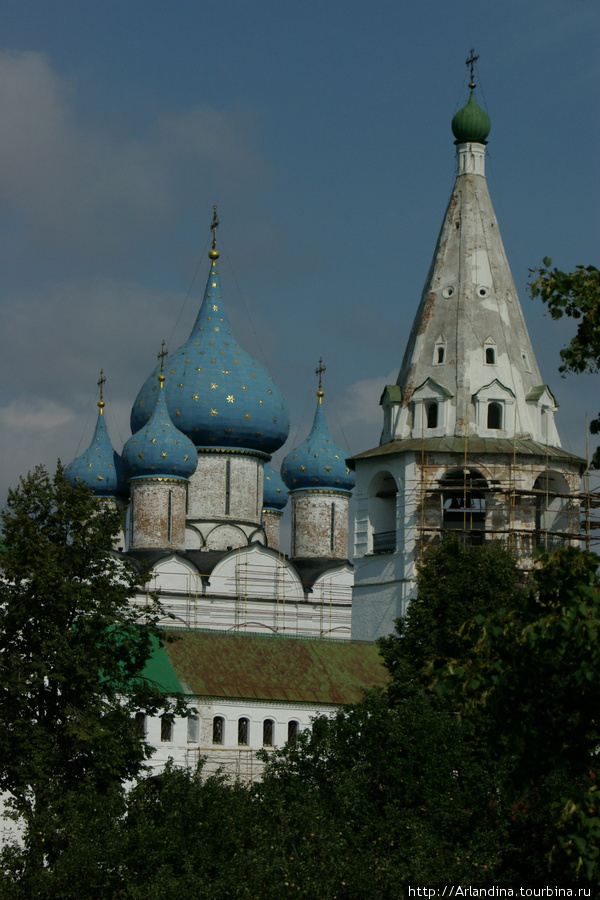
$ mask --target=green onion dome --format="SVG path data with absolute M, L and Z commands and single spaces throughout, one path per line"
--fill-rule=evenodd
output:
M 127 495 L 128 489 L 121 457 L 114 449 L 108 435 L 104 413 L 104 403 L 101 399 L 98 403 L 99 411 L 93 439 L 87 450 L 68 465 L 64 471 L 64 476 L 72 485 L 81 485 L 90 489 L 96 497 L 115 497 Z
M 347 467 L 345 460 L 347 453 L 334 443 L 329 433 L 322 406 L 323 393 L 320 389 L 317 393 L 319 399 L 312 428 L 305 441 L 297 448 L 289 453 L 284 460 L 281 471 L 282 479 L 291 492 L 298 490 L 332 490 L 350 493 L 354 487 L 355 479 L 354 472 Z
M 175 427 L 170 417 L 163 388 L 164 377 L 162 374 L 159 378 L 160 388 L 150 420 L 128 440 L 123 449 L 123 457 L 129 481 L 135 478 L 163 478 L 186 480 L 195 472 L 197 464 L 197 452 L 191 440 Z
M 170 415 L 177 428 L 189 437 L 197 448 L 227 448 L 248 449 L 271 454 L 285 443 L 289 430 L 289 415 L 280 392 L 267 370 L 247 354 L 237 343 L 232 334 L 222 298 L 217 264 L 218 250 L 210 252 L 211 266 L 203 302 L 189 338 L 180 348 L 170 355 L 166 369 L 165 396 Z M 137 397 L 131 415 L 131 427 L 134 434 L 145 424 L 154 405 L 157 369 L 148 378 Z
M 486 112 L 479 107 L 475 101 L 474 91 L 472 90 L 467 104 L 454 115 L 452 122 L 452 130 L 457 143 L 485 143 L 491 128 L 490 120 Z

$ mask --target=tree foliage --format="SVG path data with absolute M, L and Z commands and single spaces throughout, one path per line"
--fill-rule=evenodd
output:
M 516 609 L 506 608 L 477 616 L 462 628 L 469 636 L 472 652 L 448 661 L 439 679 L 438 689 L 457 697 L 462 716 L 478 723 L 483 713 L 491 724 L 486 734 L 498 759 L 514 758 L 514 765 L 504 789 L 526 797 L 546 795 L 547 814 L 553 825 L 551 846 L 548 850 L 557 870 L 598 880 L 600 856 L 600 808 L 596 780 L 599 773 L 600 719 L 600 584 L 597 555 L 567 548 L 542 556 L 532 575 L 532 583 L 525 602 Z
M 151 599 L 143 609 L 127 603 L 140 585 L 140 573 L 111 550 L 122 525 L 122 514 L 82 489 L 71 486 L 63 477 L 60 466 L 53 478 L 41 467 L 23 479 L 17 489 L 10 491 L 2 518 L 5 546 L 1 559 L 0 602 L 0 789 L 8 794 L 12 808 L 25 824 L 25 845 L 31 859 L 46 865 L 61 854 L 65 838 L 60 823 L 67 821 L 79 795 L 104 796 L 138 773 L 150 751 L 137 732 L 134 716 L 137 709 L 153 713 L 170 704 L 158 689 L 142 677 L 144 666 L 160 634 L 157 625 L 158 608 Z
M 530 285 L 531 294 L 533 298 L 539 297 L 548 307 L 553 318 L 559 319 L 566 315 L 578 322 L 576 335 L 561 352 L 562 363 L 558 371 L 565 373 L 569 372 L 580 373 L 587 372 L 596 373 L 600 372 L 600 271 L 594 266 L 577 266 L 574 272 L 566 273 L 556 268 L 550 268 L 553 261 L 549 258 L 544 258 L 543 267 L 533 270 L 531 274 L 536 276 Z M 600 433 L 600 415 L 589 424 L 592 433 Z M 600 449 L 595 453 L 592 465 L 600 468 Z

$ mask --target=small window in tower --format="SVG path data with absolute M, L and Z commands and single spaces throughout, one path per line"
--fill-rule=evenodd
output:
M 271 719 L 266 719 L 263 723 L 263 746 L 268 747 L 272 747 L 274 743 L 274 721 Z
M 487 428 L 497 430 L 502 428 L 502 407 L 500 403 L 495 402 L 491 402 L 488 404 L 487 419 Z
M 161 742 L 171 742 L 173 738 L 173 720 L 172 716 L 168 715 L 163 715 L 161 718 Z
M 221 716 L 215 716 L 213 719 L 213 744 L 222 745 L 224 742 L 224 718 Z
M 531 371 L 528 358 L 526 354 L 527 353 L 522 352 L 522 359 L 524 368 L 526 372 L 530 373 Z
M 443 346 L 439 346 L 435 349 L 437 349 L 437 364 L 443 364 L 444 362 L 445 353 L 445 349 Z
M 495 365 L 496 360 L 495 359 L 495 348 L 488 345 L 485 349 L 485 361 L 487 365 Z
M 238 745 L 243 746 L 247 746 L 249 742 L 249 719 L 244 717 L 243 717 L 238 720 Z
M 288 743 L 295 744 L 298 735 L 299 725 L 296 720 L 291 720 L 288 724 Z
M 427 428 L 432 429 L 437 428 L 438 424 L 438 402 L 430 402 L 427 406 L 426 412 L 427 414 Z

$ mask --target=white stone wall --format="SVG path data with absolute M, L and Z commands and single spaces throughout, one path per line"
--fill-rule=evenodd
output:
M 131 481 L 131 536 L 130 549 L 146 548 L 175 549 L 185 549 L 185 514 L 187 482 L 165 479 L 141 479 Z

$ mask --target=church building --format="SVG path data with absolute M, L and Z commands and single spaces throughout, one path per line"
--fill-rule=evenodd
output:
M 387 386 L 382 394 L 383 426 L 379 446 L 346 460 L 347 453 L 334 443 L 327 426 L 320 364 L 315 418 L 307 439 L 286 455 L 279 474 L 268 463 L 289 436 L 289 416 L 284 400 L 268 372 L 238 345 L 229 324 L 219 276 L 215 210 L 209 274 L 199 312 L 187 341 L 169 355 L 164 349 L 133 403 L 130 437 L 119 456 L 106 432 L 102 386 L 96 430 L 90 448 L 64 470 L 71 482 L 88 485 L 98 497 L 123 506 L 126 522 L 119 549 L 150 572 L 146 589 L 158 593 L 169 617 L 164 623 L 180 636 L 160 653 L 150 668 L 165 690 L 184 691 L 195 713 L 188 720 L 139 722 L 157 749 L 156 766 L 171 758 L 186 766 L 206 754 L 210 765 L 250 779 L 258 775 L 255 750 L 280 746 L 310 724 L 311 716 L 359 698 L 361 688 L 384 684 L 387 676 L 373 641 L 390 632 L 415 595 L 416 573 L 424 552 L 451 530 L 469 545 L 497 538 L 513 549 L 526 569 L 536 547 L 580 540 L 579 489 L 583 461 L 562 450 L 555 423 L 556 403 L 537 366 L 487 188 L 484 165 L 490 118 L 476 103 L 472 59 L 469 100 L 452 121 L 457 163 L 456 179 L 396 384 Z M 288 500 L 291 507 L 291 552 L 280 547 L 279 521 Z M 349 528 L 349 499 L 355 490 L 355 520 Z

